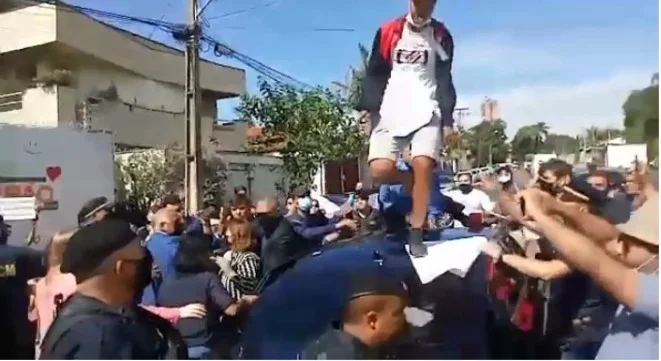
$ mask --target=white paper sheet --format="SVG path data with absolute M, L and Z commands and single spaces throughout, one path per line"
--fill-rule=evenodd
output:
M 480 254 L 483 247 L 488 241 L 487 237 L 479 236 L 471 237 L 442 242 L 434 245 L 428 246 L 428 255 L 422 258 L 418 258 L 410 256 L 413 266 L 417 273 L 422 283 L 426 284 L 443 274 L 449 271 L 463 278 L 474 262 Z
M 36 218 L 35 201 L 35 197 L 0 197 L 0 215 L 2 215 L 5 221 L 13 221 L 30 220 Z
M 404 310 L 404 314 L 407 322 L 412 325 L 416 327 L 422 327 L 424 326 L 433 320 L 433 314 L 424 310 L 418 308 L 412 307 L 406 307 Z

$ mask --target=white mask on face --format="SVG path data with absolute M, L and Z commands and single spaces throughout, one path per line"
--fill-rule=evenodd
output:
M 655 256 L 652 256 L 647 260 L 641 264 L 641 265 L 636 268 L 636 271 L 639 271 L 647 265 L 654 260 L 658 258 L 658 255 L 653 255 Z M 658 265 L 657 268 L 654 272 L 658 272 Z
M 508 183 L 511 179 L 511 175 L 508 174 L 498 175 L 498 182 L 501 183 Z
M 413 11 L 413 3 L 411 0 L 409 3 L 409 11 L 406 17 L 408 23 L 416 27 L 421 28 L 426 26 L 431 23 L 431 18 L 423 19 L 419 17 L 415 16 L 415 17 L 412 15 Z

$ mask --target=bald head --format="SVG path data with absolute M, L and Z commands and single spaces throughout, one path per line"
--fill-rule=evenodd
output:
M 173 234 L 177 229 L 178 224 L 181 222 L 181 215 L 176 210 L 165 208 L 159 210 L 153 215 L 152 220 L 152 225 L 153 231 L 158 232 L 169 234 Z
M 276 212 L 278 208 L 278 202 L 276 198 L 271 197 L 267 197 L 258 201 L 255 205 L 255 214 L 271 214 Z

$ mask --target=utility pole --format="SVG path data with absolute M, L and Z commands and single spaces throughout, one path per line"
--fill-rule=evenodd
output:
M 200 29 L 198 22 L 198 0 L 189 0 L 189 19 L 185 54 L 186 66 L 185 99 L 185 157 L 186 161 L 185 178 L 185 189 L 186 193 L 185 204 L 189 216 L 194 214 L 199 210 L 200 194 L 200 171 L 202 159 L 200 130 L 201 126 L 199 110 L 200 99 L 199 78 L 199 51 Z

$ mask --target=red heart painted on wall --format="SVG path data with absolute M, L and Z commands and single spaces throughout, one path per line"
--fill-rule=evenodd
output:
M 61 176 L 62 172 L 62 170 L 60 166 L 50 166 L 46 168 L 46 173 L 51 182 L 53 182 Z

